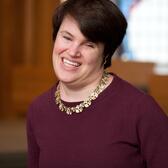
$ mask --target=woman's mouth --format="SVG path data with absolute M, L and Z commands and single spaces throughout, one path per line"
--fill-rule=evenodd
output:
M 79 67 L 81 64 L 78 62 L 72 61 L 65 58 L 63 58 L 63 61 L 64 65 L 68 66 L 69 67 Z

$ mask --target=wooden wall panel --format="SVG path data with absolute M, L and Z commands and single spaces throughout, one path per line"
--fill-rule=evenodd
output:
M 24 47 L 23 45 L 24 52 L 24 56 L 22 56 L 24 61 L 23 65 L 24 64 L 26 66 L 31 66 L 33 62 L 34 59 L 33 54 L 33 25 L 34 27 L 33 22 L 33 1 L 35 0 L 26 0 L 23 7 L 24 9 L 24 20 L 23 18 L 24 27 L 23 31 L 24 31 L 23 41 Z
M 2 118 L 6 117 L 10 113 L 12 108 L 11 95 L 11 67 L 11 56 L 13 53 L 12 47 L 13 43 L 12 39 L 13 35 L 14 26 L 14 20 L 10 17 L 12 14 L 14 10 L 14 4 L 9 0 L 1 0 L 0 3 L 0 19 L 1 23 L 0 30 L 0 70 L 1 74 L 0 85 L 0 118 Z
M 168 75 L 159 75 L 153 74 L 150 79 L 149 82 L 149 91 L 151 95 L 152 95 L 162 108 L 167 115 L 168 115 L 168 88 L 167 90 L 168 86 Z
M 39 1 L 34 1 L 33 6 L 34 11 L 33 14 L 33 28 L 34 26 L 33 33 L 33 51 L 34 51 L 33 55 L 35 59 L 35 64 L 40 66 L 40 65 L 44 67 L 49 66 L 51 66 L 52 63 L 51 60 L 53 42 L 52 39 L 52 17 L 54 9 L 57 5 L 58 5 L 59 1 L 50 1 L 50 3 L 49 4 L 47 0 L 41 0 L 39 4 Z
M 108 67 L 108 71 L 116 73 L 118 75 L 124 79 L 128 81 L 134 85 L 140 88 L 147 90 L 148 88 L 148 83 L 150 78 L 153 73 L 154 65 L 154 63 L 141 62 L 129 61 L 122 61 L 119 59 L 113 59 L 112 64 L 112 65 L 109 69 Z
M 34 68 L 33 66 L 31 67 L 26 66 L 22 66 L 20 67 L 16 67 L 14 68 L 12 74 L 13 72 L 12 86 L 13 90 L 12 95 L 13 104 L 14 104 L 13 108 L 14 112 L 17 117 L 23 117 L 27 111 L 28 109 L 28 107 L 35 98 L 40 95 L 47 90 L 54 84 L 55 84 L 56 78 L 55 78 L 52 70 L 46 69 L 38 67 Z
M 0 69 L 1 73 L 0 88 L 0 118 L 8 118 L 12 117 L 16 115 L 14 111 L 13 107 L 16 107 L 15 100 L 13 100 L 13 96 L 16 92 L 24 94 L 25 99 L 30 96 L 25 93 L 17 86 L 21 85 L 21 81 L 29 80 L 30 76 L 34 77 L 33 76 L 36 71 L 37 67 L 39 72 L 42 70 L 46 70 L 44 78 L 45 80 L 48 75 L 52 69 L 51 52 L 52 54 L 52 41 L 51 34 L 52 30 L 51 23 L 51 17 L 53 13 L 53 10 L 59 2 L 58 0 L 44 0 L 40 1 L 36 0 L 17 0 L 17 2 L 12 0 L 0 0 L 0 18 L 1 22 L 0 31 Z M 27 74 L 17 75 L 15 69 L 21 72 L 23 67 L 31 67 L 31 71 L 28 71 L 29 75 L 26 77 Z M 41 91 L 45 88 L 50 85 L 51 79 L 45 85 L 41 85 Z M 35 81 L 31 81 L 33 82 L 38 84 L 41 82 Z M 15 88 L 15 81 L 18 84 Z M 53 79 L 54 79 L 54 75 L 52 74 Z M 22 104 L 22 101 L 18 102 Z M 42 75 L 39 79 L 41 80 Z

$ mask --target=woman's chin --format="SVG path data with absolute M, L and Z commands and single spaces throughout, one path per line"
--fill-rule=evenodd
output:
M 58 79 L 62 82 L 65 83 L 69 84 L 67 83 L 72 83 L 76 81 L 77 79 L 77 78 L 76 74 L 65 73 L 61 73 L 57 75 Z

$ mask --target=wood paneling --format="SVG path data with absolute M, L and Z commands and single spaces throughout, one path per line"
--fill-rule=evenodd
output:
M 1 0 L 0 3 L 0 19 L 1 23 L 0 30 L 0 70 L 1 74 L 0 78 L 0 118 L 2 118 L 6 117 L 10 113 L 12 108 L 11 95 L 12 90 L 11 89 L 11 69 L 12 71 L 11 62 L 11 56 L 13 53 L 12 47 L 13 43 L 12 39 L 13 37 L 14 24 L 14 20 L 10 17 L 14 11 L 14 5 L 12 2 L 11 4 L 9 0 Z
M 108 71 L 113 72 L 117 74 L 124 79 L 128 81 L 134 85 L 143 89 L 147 89 L 148 84 L 150 77 L 153 73 L 154 64 L 152 63 L 141 62 L 129 61 L 122 61 L 119 59 L 115 59 L 112 61 L 112 65 L 109 69 L 108 67 Z
M 148 86 L 149 84 L 149 91 L 152 96 L 153 96 L 163 109 L 166 113 L 168 116 L 168 75 L 154 75 L 154 73 L 151 77 Z
M 21 99 L 22 95 L 25 99 L 30 99 L 34 97 L 34 93 L 40 94 L 29 88 L 29 93 L 23 91 L 24 85 L 31 88 L 28 84 L 33 85 L 34 85 L 42 91 L 51 85 L 51 79 L 46 78 L 51 75 L 47 74 L 52 70 L 52 63 L 51 59 L 53 42 L 52 41 L 52 32 L 51 21 L 54 8 L 58 5 L 59 1 L 57 0 L 40 0 L 42 1 L 34 0 L 17 0 L 17 2 L 12 0 L 0 0 L 0 18 L 1 22 L 0 31 L 0 69 L 1 73 L 0 90 L 0 118 L 7 117 L 11 117 L 17 115 L 15 112 L 15 108 L 19 110 L 20 103 L 24 102 L 20 99 L 18 99 L 18 95 L 22 92 Z M 40 84 L 42 76 L 46 81 L 44 85 Z M 29 69 L 30 66 L 32 70 L 24 70 L 25 68 Z M 44 74 L 38 77 L 39 73 Z M 32 84 L 30 84 L 31 80 L 30 78 L 32 78 Z M 36 80 L 33 79 L 36 75 Z M 35 71 L 40 71 L 38 73 Z M 28 83 L 26 85 L 26 80 Z M 31 102 L 27 101 L 26 103 Z
M 33 60 L 35 64 L 40 66 L 41 64 L 44 68 L 44 66 L 51 66 L 51 59 L 53 43 L 52 38 L 52 18 L 53 12 L 55 8 L 58 4 L 60 2 L 56 1 L 50 1 L 50 3 L 49 4 L 47 0 L 41 0 L 39 6 L 39 1 L 33 1 L 33 10 L 34 8 L 33 17 L 33 47 L 33 56 L 35 59 Z
M 36 97 L 44 92 L 50 88 L 56 81 L 56 79 L 54 73 L 52 69 L 47 69 L 39 67 L 34 68 L 33 66 L 22 66 L 18 67 L 15 67 L 13 70 L 12 75 L 13 73 L 12 83 L 12 87 L 13 91 L 12 94 L 12 98 L 14 106 L 13 109 L 16 116 L 23 115 L 27 112 L 28 107 L 35 98 Z

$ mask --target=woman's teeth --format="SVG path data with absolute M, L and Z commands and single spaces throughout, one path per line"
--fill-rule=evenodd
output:
M 81 65 L 80 64 L 76 62 L 73 62 L 64 58 L 63 60 L 64 64 L 77 67 Z

